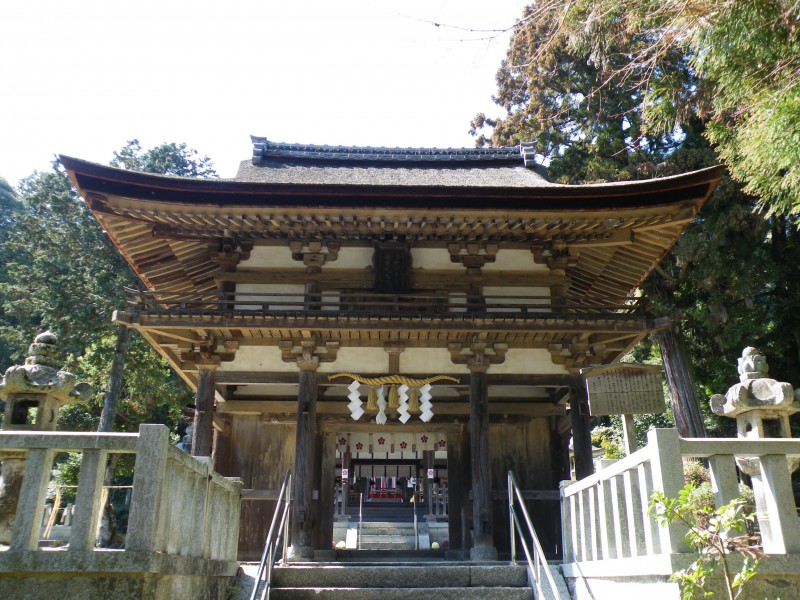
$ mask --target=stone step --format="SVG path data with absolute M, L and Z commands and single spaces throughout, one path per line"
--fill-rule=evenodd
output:
M 397 541 L 406 541 L 409 539 L 414 539 L 414 534 L 390 533 L 362 533 L 361 539 L 363 544 L 364 541 L 379 541 L 384 540 L 388 542 Z
M 307 588 L 313 587 L 336 588 L 416 588 L 527 587 L 527 574 L 524 566 L 511 566 L 505 563 L 495 563 L 478 565 L 461 563 L 439 564 L 434 562 L 411 564 L 361 564 L 321 563 L 305 565 L 291 565 L 287 567 L 277 566 L 273 572 L 276 587 Z
M 397 532 L 401 532 L 404 534 L 414 533 L 414 524 L 407 525 L 404 523 L 398 523 L 395 525 L 388 523 L 364 523 L 361 527 L 361 533 L 382 534 L 386 534 L 386 535 Z M 417 529 L 422 529 L 422 527 L 418 525 Z M 358 527 L 353 528 L 358 530 Z
M 390 542 L 384 541 L 376 541 L 374 542 L 362 541 L 361 546 L 362 550 L 384 550 L 388 551 L 401 550 L 415 550 L 415 545 L 414 541 L 394 541 Z
M 510 566 L 506 563 L 494 562 L 480 563 L 442 560 L 424 552 L 410 553 L 372 552 L 365 551 L 352 554 L 360 557 L 359 562 L 331 562 L 299 563 L 275 567 L 270 597 L 274 600 L 430 600 L 531 600 L 533 592 L 528 585 L 526 568 L 522 565 Z M 233 600 L 245 600 L 252 589 L 256 565 L 243 565 L 237 581 Z M 393 563 L 383 563 L 374 557 L 391 558 Z M 402 558 L 414 555 L 417 559 Z
M 529 588 L 509 587 L 483 588 L 330 588 L 321 588 L 278 588 L 271 590 L 270 599 L 275 600 L 432 600 L 531 600 L 533 591 Z
M 349 550 L 336 550 L 335 555 L 337 563 L 348 563 L 348 569 L 351 563 L 364 565 L 371 564 L 391 563 L 396 566 L 415 565 L 420 563 L 427 564 L 433 563 L 442 565 L 445 555 L 443 550 L 422 549 L 418 550 L 361 550 L 351 549 Z

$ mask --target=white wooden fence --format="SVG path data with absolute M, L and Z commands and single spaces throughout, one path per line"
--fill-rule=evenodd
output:
M 100 503 L 108 455 L 114 453 L 136 453 L 132 496 L 125 547 L 128 552 L 153 552 L 226 561 L 236 561 L 242 481 L 237 478 L 225 478 L 211 469 L 210 459 L 191 456 L 170 445 L 168 429 L 162 425 L 142 425 L 138 434 L 110 433 L 82 433 L 7 431 L 0 432 L 0 451 L 26 452 L 25 470 L 8 552 L 38 551 L 41 526 L 54 457 L 60 452 L 82 452 L 82 458 L 76 499 L 73 510 L 68 551 L 90 551 L 94 549 L 98 522 L 103 508 Z
M 678 525 L 660 527 L 647 511 L 652 492 L 656 489 L 675 499 L 683 485 L 683 457 L 706 458 L 709 462 L 712 485 L 717 507 L 738 497 L 738 481 L 734 457 L 751 457 L 758 466 L 757 472 L 751 475 L 756 502 L 756 510 L 764 551 L 769 554 L 800 553 L 800 525 L 791 487 L 791 475 L 786 461 L 800 457 L 800 439 L 681 439 L 675 429 L 656 429 L 648 432 L 648 446 L 578 482 L 561 482 L 562 527 L 565 563 L 690 552 L 684 537 L 686 530 Z

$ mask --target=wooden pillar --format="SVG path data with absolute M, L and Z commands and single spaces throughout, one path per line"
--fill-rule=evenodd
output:
M 449 493 L 448 498 L 448 517 L 449 551 L 453 559 L 463 559 L 463 552 L 468 548 L 466 531 L 467 525 L 462 517 L 469 491 L 469 475 L 468 471 L 469 459 L 469 447 L 466 426 L 461 426 L 457 432 L 450 432 L 447 436 L 447 464 Z
M 335 494 L 336 460 L 336 434 L 332 431 L 327 431 L 316 436 L 319 443 L 318 453 L 320 456 L 318 473 L 320 481 L 319 488 L 319 499 L 316 503 L 319 525 L 316 529 L 316 549 L 331 551 L 331 540 L 333 540 L 334 512 L 334 504 L 332 500 Z
M 589 409 L 584 377 L 579 374 L 571 374 L 569 378 L 570 412 L 573 442 L 573 450 L 576 479 L 582 479 L 594 473 L 592 454 L 591 436 L 589 424 Z
M 214 401 L 215 397 L 215 371 L 219 364 L 219 358 L 215 361 L 198 362 L 198 384 L 195 399 L 195 417 L 193 427 L 191 454 L 195 456 L 205 456 L 210 457 L 212 452 L 213 426 Z
M 296 360 L 300 370 L 296 428 L 296 441 L 294 475 L 294 499 L 292 537 L 292 560 L 313 559 L 314 543 L 314 516 L 312 508 L 312 491 L 315 478 L 314 469 L 316 450 L 316 435 L 317 369 L 320 361 L 315 357 L 304 360 Z
M 470 560 L 496 560 L 498 551 L 493 544 L 492 485 L 489 438 L 488 389 L 487 371 L 489 365 L 488 361 L 472 360 L 468 365 L 470 369 L 470 432 L 473 509 L 473 543 L 470 553 Z

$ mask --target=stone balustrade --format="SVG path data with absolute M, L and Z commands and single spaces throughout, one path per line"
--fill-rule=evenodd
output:
M 53 460 L 60 452 L 82 452 L 82 458 L 76 498 L 72 514 L 71 529 L 67 553 L 92 552 L 95 548 L 96 531 L 102 510 L 100 502 L 108 456 L 114 453 L 136 453 L 133 487 L 124 553 L 150 553 L 224 561 L 235 561 L 237 552 L 241 483 L 240 479 L 224 478 L 212 470 L 209 459 L 191 456 L 170 445 L 168 429 L 162 425 L 142 425 L 138 434 L 118 433 L 79 433 L 8 431 L 0 432 L 0 452 L 26 452 L 25 470 L 8 553 L 37 553 Z
M 735 458 L 746 458 L 758 467 L 752 477 L 759 526 L 764 553 L 781 555 L 800 552 L 800 522 L 791 487 L 791 478 L 788 464 L 800 456 L 800 439 L 680 439 L 674 429 L 655 429 L 648 432 L 648 446 L 601 469 L 593 475 L 577 482 L 561 482 L 562 527 L 565 563 L 578 563 L 627 558 L 690 553 L 684 537 L 686 530 L 679 525 L 660 526 L 647 513 L 651 493 L 657 489 L 674 498 L 684 485 L 683 457 L 708 459 L 715 500 L 718 506 L 728 503 L 739 495 Z

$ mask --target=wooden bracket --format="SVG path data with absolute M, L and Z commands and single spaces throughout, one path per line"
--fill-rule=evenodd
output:
M 310 363 L 331 362 L 335 361 L 340 346 L 339 342 L 325 342 L 324 345 L 318 346 L 315 339 L 311 338 L 309 339 L 303 339 L 297 342 L 293 340 L 281 340 L 278 345 L 284 362 L 297 363 L 299 366 L 302 363 Z
M 459 343 L 451 343 L 448 347 L 451 355 L 451 359 L 454 364 L 466 364 L 470 370 L 485 371 L 491 365 L 504 363 L 508 346 L 505 344 L 488 344 L 484 342 L 473 342 L 472 344 L 466 345 Z
M 303 262 L 310 272 L 318 272 L 327 262 L 331 262 L 337 260 L 339 251 L 341 246 L 340 242 L 330 241 L 324 243 L 318 240 L 294 240 L 289 242 L 289 247 L 292 253 L 293 260 Z M 323 246 L 325 250 L 323 253 Z
M 499 249 L 498 244 L 490 243 L 474 242 L 456 243 L 449 243 L 447 247 L 451 262 L 463 264 L 468 269 L 481 268 L 488 263 L 494 263 Z

